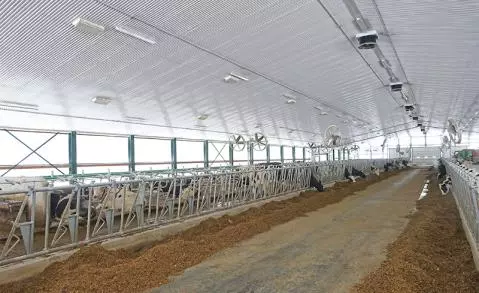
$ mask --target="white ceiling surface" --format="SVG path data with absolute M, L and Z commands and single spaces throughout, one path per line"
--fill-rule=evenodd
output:
M 369 132 L 373 128 L 395 127 L 385 130 L 390 131 L 409 127 L 408 121 L 384 84 L 389 83 L 387 74 L 372 51 L 360 51 L 364 60 L 337 27 L 335 20 L 353 41 L 357 30 L 353 24 L 351 15 L 342 1 L 334 0 L 321 1 L 326 10 L 316 0 L 202 1 L 155 0 L 137 1 L 115 0 L 89 1 L 10 1 L 0 2 L 0 100 L 39 104 L 39 114 L 0 111 L 0 126 L 72 130 L 197 138 L 226 139 L 228 133 L 261 131 L 269 137 L 297 143 L 319 140 L 319 135 L 330 123 L 339 125 L 344 135 L 351 136 Z M 425 119 L 440 127 L 448 117 L 461 118 L 474 102 L 478 89 L 479 1 L 406 1 L 376 0 L 393 42 L 381 34 L 379 44 L 398 77 L 405 79 L 398 60 L 402 64 Z M 77 16 L 107 26 L 106 31 L 96 36 L 76 30 L 70 23 Z M 360 11 L 380 33 L 384 30 L 372 0 L 356 0 Z M 118 32 L 111 28 L 118 25 L 136 30 L 155 39 L 157 44 L 152 45 Z M 228 85 L 221 80 L 231 71 L 247 77 L 249 81 Z M 115 98 L 110 105 L 104 106 L 91 103 L 91 97 L 104 94 Z M 125 116 L 140 116 L 147 119 L 141 123 L 125 123 Z M 297 104 L 286 106 L 283 94 L 291 94 L 297 98 Z M 209 114 L 207 121 L 199 122 L 195 117 L 203 113 Z M 322 107 L 329 115 L 322 117 L 314 106 Z M 397 50 L 399 60 L 395 56 L 393 48 Z

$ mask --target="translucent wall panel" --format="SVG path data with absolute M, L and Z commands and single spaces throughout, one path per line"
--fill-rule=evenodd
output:
M 41 156 L 54 165 L 62 165 L 64 166 L 57 166 L 63 173 L 68 174 L 68 168 L 64 165 L 68 164 L 68 136 L 65 134 L 39 133 L 12 131 L 9 132 L 17 137 L 18 140 L 5 131 L 0 131 L 1 152 L 0 153 L 0 176 L 3 174 L 8 177 L 21 176 L 32 176 L 49 175 L 53 174 L 58 175 L 62 173 L 54 168 L 32 168 L 40 165 L 47 167 L 49 164 L 39 156 Z M 19 165 L 14 170 L 8 171 L 10 167 L 17 164 Z M 39 155 L 34 153 L 29 155 L 34 149 Z M 19 141 L 20 140 L 28 146 L 26 146 Z M 29 168 L 27 169 L 19 169 L 21 168 Z
M 203 160 L 204 162 L 204 155 L 203 142 L 199 141 L 183 141 L 177 140 L 177 156 L 178 168 L 189 168 L 204 167 Z
M 283 146 L 283 151 L 284 161 L 285 163 L 289 163 L 293 162 L 293 160 L 292 147 L 288 146 Z
M 125 137 L 113 137 L 99 136 L 77 135 L 77 151 L 78 173 L 94 173 L 117 172 L 124 172 L 128 171 L 128 139 Z M 91 164 L 98 164 L 98 166 L 81 166 L 86 163 Z M 115 163 L 118 164 L 120 163 L 125 165 L 119 166 L 115 166 Z
M 246 147 L 241 151 L 234 151 L 233 154 L 234 161 L 234 165 L 248 165 L 248 148 Z
M 171 168 L 171 141 L 169 140 L 151 139 L 135 138 L 135 157 L 136 165 L 135 167 L 137 171 L 158 170 L 162 170 Z
M 306 148 L 305 156 L 304 160 L 305 158 L 305 161 L 311 161 L 312 155 L 311 157 L 312 153 L 311 155 L 311 150 L 310 148 Z
M 280 146 L 272 145 L 270 147 L 270 161 L 273 162 L 279 162 L 281 161 L 281 157 Z
M 261 151 L 255 150 L 253 148 L 253 158 L 255 163 L 262 163 L 267 162 L 267 153 L 266 149 L 265 149 Z
M 301 147 L 296 147 L 295 152 L 295 156 L 297 163 L 299 160 L 299 162 L 303 161 L 303 148 Z
M 229 144 L 227 143 L 213 142 L 209 142 L 208 149 L 209 166 L 212 167 L 226 166 L 229 165 Z

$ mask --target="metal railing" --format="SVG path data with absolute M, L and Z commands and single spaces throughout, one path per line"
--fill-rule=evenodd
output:
M 456 163 L 449 160 L 442 159 L 442 160 L 446 167 L 447 174 L 451 177 L 452 183 L 452 192 L 457 201 L 459 210 L 461 210 L 466 222 L 467 227 L 473 236 L 477 247 L 479 247 L 479 208 L 478 210 L 479 202 L 479 176 L 475 176 L 477 172 L 472 172 L 466 168 Z
M 266 168 L 262 166 L 231 167 L 212 171 L 208 169 L 198 170 L 187 175 L 174 173 L 161 177 L 154 174 L 138 174 L 131 177 L 103 177 L 97 184 L 93 179 L 88 183 L 80 181 L 62 186 L 56 186 L 42 178 L 38 178 L 39 182 L 0 183 L 0 232 L 2 238 L 0 244 L 0 265 L 38 256 L 136 232 L 196 216 L 310 188 L 311 175 L 321 180 L 323 184 L 343 179 L 345 168 L 355 168 L 367 174 L 370 173 L 372 164 L 381 169 L 387 160 L 351 160 L 330 162 L 285 164 L 275 168 Z

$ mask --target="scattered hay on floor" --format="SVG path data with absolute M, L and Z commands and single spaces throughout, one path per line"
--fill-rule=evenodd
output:
M 439 190 L 437 181 L 431 176 L 431 181 L 429 195 L 417 203 L 417 212 L 411 216 L 411 220 L 402 234 L 388 249 L 387 259 L 378 269 L 367 276 L 354 288 L 353 292 L 362 293 L 388 292 L 392 293 L 433 292 L 479 292 L 479 274 L 475 269 L 471 251 L 463 230 L 459 213 L 452 195 L 442 196 Z
M 199 263 L 219 251 L 232 246 L 257 234 L 265 232 L 274 226 L 284 223 L 330 204 L 338 202 L 357 191 L 363 190 L 369 185 L 394 175 L 399 172 L 383 173 L 379 179 L 376 175 L 352 184 L 346 183 L 340 183 L 324 192 L 305 192 L 297 197 L 282 201 L 272 201 L 257 208 L 253 208 L 234 216 L 226 215 L 217 219 L 209 218 L 198 225 L 168 238 L 153 245 L 151 244 L 139 251 L 128 251 L 124 250 L 108 251 L 97 245 L 87 247 L 81 249 L 66 261 L 54 263 L 43 272 L 36 276 L 29 279 L 0 286 L 0 292 L 139 292 L 162 285 L 168 282 L 168 277 L 180 274 L 186 269 Z

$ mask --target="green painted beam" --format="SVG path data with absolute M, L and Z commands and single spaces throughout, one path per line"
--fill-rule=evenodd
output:
M 234 152 L 233 145 L 231 142 L 229 145 L 229 162 L 230 166 L 233 166 L 234 164 Z
M 128 138 L 128 166 L 129 172 L 135 172 L 135 136 L 133 135 L 129 135 Z
M 281 163 L 284 163 L 284 148 L 282 144 L 280 147 L 280 159 Z
M 254 152 L 253 143 L 250 143 L 248 146 L 248 151 L 249 165 L 254 165 Z
M 270 163 L 270 156 L 271 158 L 270 153 L 270 146 L 269 143 L 266 147 L 266 157 L 267 163 Z
M 178 139 L 175 138 L 171 139 L 171 168 L 172 170 L 176 170 L 177 168 L 177 140 Z
M 68 134 L 69 155 L 69 174 L 73 175 L 77 174 L 77 135 L 76 131 L 73 131 Z
M 296 149 L 294 145 L 292 148 L 292 156 L 293 162 L 296 162 Z
M 332 153 L 332 161 L 335 161 L 335 152 L 333 148 Z
M 209 167 L 209 141 L 207 140 L 206 139 L 203 143 L 204 162 L 204 167 L 207 168 Z
M 303 156 L 303 162 L 307 161 L 306 160 L 305 155 L 306 157 L 306 147 L 304 147 L 302 148 Z

